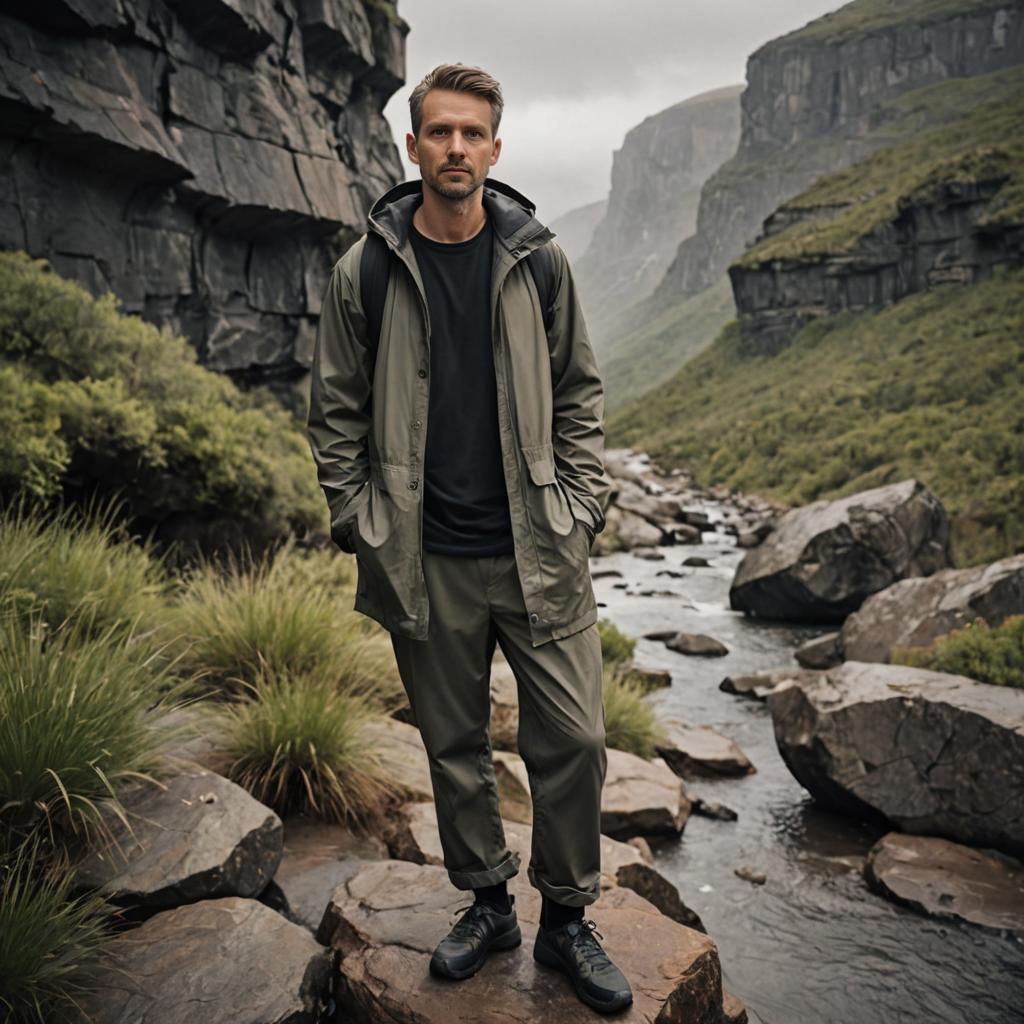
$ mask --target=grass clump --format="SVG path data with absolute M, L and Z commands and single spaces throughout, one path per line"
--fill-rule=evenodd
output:
M 597 624 L 601 643 L 602 657 L 603 663 L 613 665 L 627 662 L 632 658 L 636 644 L 636 640 L 627 636 L 610 620 L 606 618 L 600 618 Z
M 171 706 L 180 689 L 170 675 L 170 665 L 144 647 L 141 651 L 116 624 L 94 637 L 75 627 L 52 630 L 34 619 L 28 629 L 13 615 L 0 616 L 0 829 L 10 841 L 27 841 L 35 832 L 45 831 L 50 841 L 61 846 L 74 837 L 82 842 L 111 841 L 104 806 L 129 826 L 117 796 L 117 784 L 136 778 L 151 779 L 164 768 L 167 743 L 175 738 L 172 731 L 157 732 L 150 724 Z
M 645 690 L 642 684 L 629 676 L 627 668 L 623 662 L 605 663 L 603 674 L 603 696 L 605 720 L 606 746 L 624 750 L 646 759 L 652 758 L 655 754 L 655 744 L 663 738 L 663 731 L 655 711 L 644 699 Z
M 107 946 L 109 935 L 104 921 L 111 908 L 105 898 L 91 891 L 71 899 L 70 892 L 75 879 L 66 859 L 56 859 L 44 847 L 41 834 L 32 839 L 4 850 L 0 858 L 0 1018 L 21 1024 L 48 1024 L 69 1014 L 73 1008 L 81 1008 L 77 998 L 94 988 L 89 979 L 94 967 L 110 960 Z
M 367 695 L 341 692 L 329 676 L 310 674 L 298 676 L 268 672 L 247 686 L 252 699 L 224 705 L 211 712 L 223 735 L 224 774 L 281 815 L 306 814 L 324 820 L 363 827 L 378 816 L 392 797 L 400 795 L 400 788 L 389 780 L 386 768 L 366 726 L 380 715 Z
M 1006 617 L 999 626 L 993 628 L 983 619 L 979 618 L 937 639 L 928 647 L 895 647 L 891 656 L 892 663 L 914 666 L 968 677 L 981 682 L 1010 687 L 1024 687 L 1024 614 Z

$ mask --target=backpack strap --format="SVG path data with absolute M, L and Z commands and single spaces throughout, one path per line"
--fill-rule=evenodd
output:
M 360 259 L 360 299 L 368 325 L 368 336 L 375 347 L 380 336 L 383 319 L 383 313 L 391 269 L 390 253 L 387 244 L 381 236 L 373 231 L 368 231 Z
M 557 267 L 555 254 L 549 242 L 530 252 L 525 259 L 532 274 L 541 304 L 545 329 L 550 332 L 554 319 L 554 305 L 556 290 Z

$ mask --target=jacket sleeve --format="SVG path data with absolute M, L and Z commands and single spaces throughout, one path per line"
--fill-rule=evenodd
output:
M 376 347 L 368 344 L 367 323 L 359 298 L 358 270 L 362 244 L 358 241 L 334 266 L 324 295 L 312 360 L 307 431 L 320 485 L 324 492 L 330 512 L 332 537 L 342 550 L 354 554 L 351 531 L 369 474 L 368 435 L 371 421 L 370 406 Z
M 612 487 L 603 464 L 604 436 L 603 418 L 604 390 L 586 327 L 574 279 L 565 254 L 557 244 L 551 243 L 556 256 L 556 284 L 553 322 L 548 334 L 553 392 L 553 444 L 558 478 L 565 488 L 574 514 L 588 524 L 595 535 L 603 530 Z

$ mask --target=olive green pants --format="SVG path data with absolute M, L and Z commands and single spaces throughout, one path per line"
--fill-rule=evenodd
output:
M 483 888 L 519 873 L 520 857 L 505 844 L 489 737 L 491 662 L 498 642 L 517 682 L 519 713 L 518 744 L 529 778 L 533 810 L 531 857 L 527 872 L 530 883 L 548 897 L 567 905 L 584 906 L 598 899 L 600 872 L 600 804 L 607 766 L 600 640 L 596 624 L 567 637 L 531 647 L 527 613 L 513 555 L 463 557 L 424 552 L 423 567 L 430 607 L 428 639 L 415 640 L 391 633 L 398 668 L 428 756 L 445 867 L 453 884 L 460 889 Z

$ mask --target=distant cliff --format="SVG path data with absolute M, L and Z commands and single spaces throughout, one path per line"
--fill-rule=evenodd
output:
M 628 132 L 621 148 L 614 152 L 611 187 L 606 211 L 576 269 L 587 315 L 600 316 L 634 302 L 651 292 L 671 262 L 680 242 L 694 231 L 701 186 L 712 173 L 736 151 L 740 126 L 739 96 L 743 86 L 733 85 L 697 95 L 647 118 Z
M 846 167 L 868 155 L 871 150 L 862 140 L 872 127 L 873 111 L 883 102 L 944 79 L 979 75 L 1020 63 L 1024 54 L 1024 4 L 1019 0 L 934 0 L 897 4 L 875 0 L 859 0 L 764 45 L 747 59 L 747 87 L 741 98 L 742 124 L 738 153 L 703 186 L 696 233 L 682 243 L 656 294 L 664 298 L 693 296 L 716 281 L 759 233 L 763 221 L 782 202 L 807 188 L 817 176 Z
M 607 209 L 607 199 L 605 198 L 568 211 L 548 223 L 548 227 L 557 237 L 559 245 L 566 253 L 570 261 L 574 266 L 577 259 L 582 256 L 592 239 L 594 230 L 603 218 Z
M 59 274 L 79 281 L 95 294 L 113 290 L 126 310 L 189 337 L 206 364 L 244 381 L 266 381 L 291 402 L 290 385 L 308 367 L 323 288 L 333 262 L 362 229 L 368 206 L 379 193 L 402 178 L 401 163 L 381 109 L 403 80 L 406 26 L 388 0 L 54 0 L 17 6 L 18 16 L 0 15 L 0 246 L 47 257 Z

